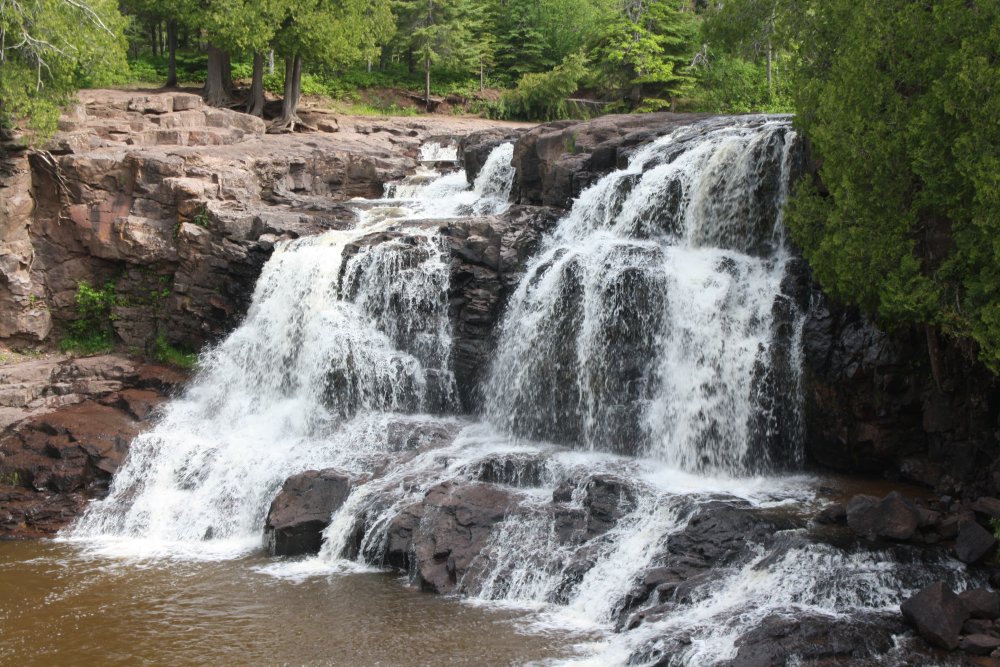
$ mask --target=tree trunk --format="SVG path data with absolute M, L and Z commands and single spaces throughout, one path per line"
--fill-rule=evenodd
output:
M 428 111 L 430 111 L 431 97 L 431 63 L 430 58 L 425 58 L 425 104 Z
M 274 49 L 269 50 L 267 65 L 268 67 L 268 74 L 273 76 L 275 69 L 275 58 Z
M 152 54 L 155 57 L 159 55 L 158 48 L 158 43 L 159 43 L 156 32 L 156 26 L 157 25 L 153 24 L 150 29 L 150 42 Z
M 232 101 L 225 86 L 224 75 L 224 63 L 226 54 L 209 42 L 207 49 L 208 58 L 206 83 L 203 92 L 206 103 L 211 106 L 220 107 L 226 106 Z
M 224 52 L 222 67 L 222 79 L 224 88 L 228 97 L 231 99 L 235 97 L 236 91 L 232 76 L 232 71 L 231 58 L 229 52 Z
M 641 83 L 636 83 L 632 85 L 629 94 L 629 99 L 632 110 L 636 108 L 641 104 L 643 97 L 643 88 Z
M 385 71 L 389 64 L 391 56 L 391 49 L 387 46 L 383 46 L 381 49 L 379 69 L 381 71 Z
M 772 49 L 770 44 L 768 44 L 767 51 L 767 76 L 768 90 L 769 98 L 773 93 L 773 85 L 772 62 L 773 58 L 772 53 Z
M 176 64 L 177 36 L 177 25 L 175 21 L 168 21 L 167 26 L 168 66 L 168 73 L 165 87 L 173 87 L 177 86 Z
M 480 61 L 480 92 L 482 93 L 485 88 L 485 83 L 484 64 L 481 58 Z
M 274 121 L 269 129 L 270 132 L 277 132 L 294 131 L 297 124 L 302 122 L 297 116 L 297 108 L 301 92 L 301 75 L 302 59 L 300 55 L 286 57 L 285 66 L 284 96 L 282 102 L 282 115 Z
M 255 53 L 253 59 L 253 77 L 246 108 L 246 113 L 259 117 L 263 115 L 263 110 L 265 102 L 263 83 L 264 65 L 264 55 L 261 53 Z

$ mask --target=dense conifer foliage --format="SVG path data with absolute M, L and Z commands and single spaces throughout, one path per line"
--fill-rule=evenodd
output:
M 793 231 L 821 284 L 845 301 L 858 304 L 892 324 L 928 323 L 947 333 L 978 342 L 981 358 L 995 370 L 1000 369 L 1000 126 L 1000 6 L 996 2 L 945 0 L 934 2 L 825 0 L 798 3 L 794 14 L 787 16 L 796 43 L 794 93 L 800 127 L 806 132 L 821 163 L 820 182 L 802 187 L 795 202 L 790 220 Z

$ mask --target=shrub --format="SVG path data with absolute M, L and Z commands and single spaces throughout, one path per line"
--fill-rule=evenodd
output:
M 87 281 L 80 281 L 75 296 L 75 317 L 68 327 L 68 335 L 60 342 L 60 349 L 65 352 L 87 355 L 110 351 L 113 347 L 114 336 L 113 323 L 115 316 L 113 309 L 119 300 L 115 292 L 114 282 L 109 281 L 101 288 L 92 287 Z

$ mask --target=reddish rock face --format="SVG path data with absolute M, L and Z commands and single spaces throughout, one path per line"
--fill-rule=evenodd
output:
M 125 358 L 110 355 L 69 360 L 58 358 L 2 367 L 4 379 L 19 378 L 20 393 L 9 395 L 4 415 L 11 424 L 0 436 L 0 539 L 50 536 L 76 518 L 90 498 L 103 496 L 135 437 L 155 414 L 156 407 L 167 399 L 165 394 L 184 380 L 183 374 L 172 369 L 152 365 L 140 366 Z
M 470 118 L 391 119 L 373 123 L 371 119 L 335 117 L 316 110 L 303 110 L 303 117 L 322 131 L 305 134 L 267 135 L 262 119 L 233 111 L 206 107 L 199 96 L 182 92 L 144 93 L 88 89 L 60 121 L 60 130 L 43 152 L 5 151 L 0 163 L 0 273 L 0 339 L 42 341 L 74 315 L 74 295 L 80 280 L 101 285 L 111 281 L 122 301 L 115 309 L 115 333 L 129 347 L 146 347 L 164 332 L 170 342 L 196 348 L 227 333 L 245 313 L 255 282 L 276 241 L 354 224 L 354 213 L 336 202 L 359 196 L 380 197 L 384 182 L 400 179 L 416 167 L 419 144 L 434 136 L 460 136 L 479 129 L 515 124 Z

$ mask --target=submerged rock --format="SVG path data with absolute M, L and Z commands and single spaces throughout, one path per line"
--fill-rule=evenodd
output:
M 335 469 L 311 470 L 293 476 L 287 479 L 270 506 L 264 530 L 264 544 L 269 553 L 276 556 L 291 556 L 318 552 L 322 543 L 322 532 L 329 525 L 331 516 L 344 502 L 350 493 L 353 485 L 351 477 Z

